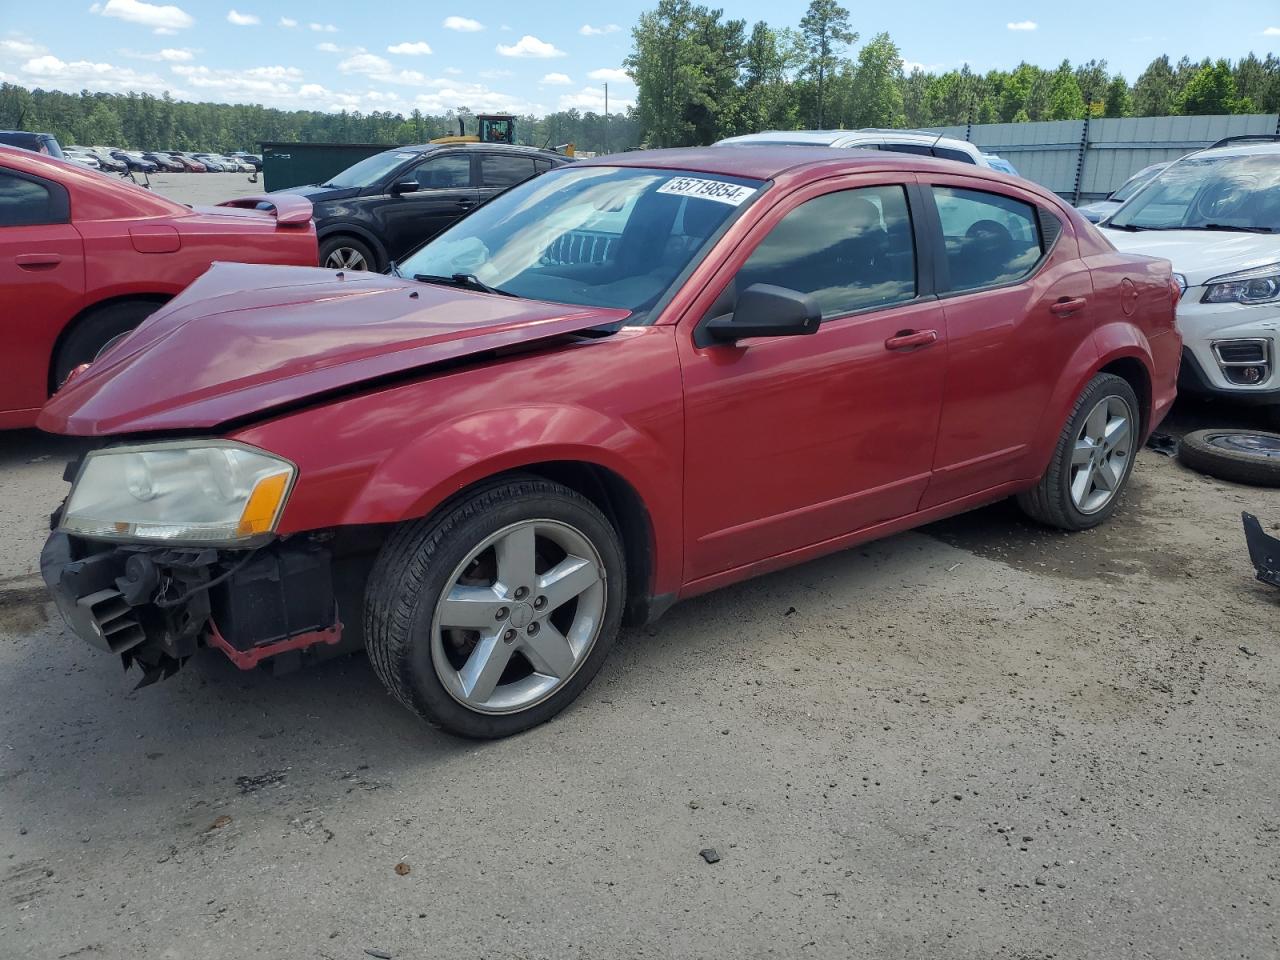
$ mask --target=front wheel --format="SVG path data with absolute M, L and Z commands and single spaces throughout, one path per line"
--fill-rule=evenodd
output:
M 625 565 L 621 545 L 613 526 L 590 501 L 566 487 L 534 476 L 494 482 L 429 518 L 400 527 L 388 538 L 371 573 L 365 608 L 366 644 L 375 671 L 396 699 L 428 721 L 458 735 L 477 738 L 504 737 L 547 721 L 574 700 L 596 674 L 618 634 L 625 598 Z
M 1141 438 L 1141 423 L 1137 398 L 1128 381 L 1112 374 L 1098 374 L 1088 384 L 1078 399 L 1059 439 L 1049 465 L 1036 487 L 1018 495 L 1019 506 L 1032 518 L 1047 525 L 1073 531 L 1088 529 L 1104 522 L 1117 508 L 1120 496 L 1129 479 Z
M 370 247 L 361 241 L 349 236 L 340 235 L 323 240 L 319 250 L 319 263 L 321 267 L 338 270 L 369 271 L 376 269 L 376 258 Z

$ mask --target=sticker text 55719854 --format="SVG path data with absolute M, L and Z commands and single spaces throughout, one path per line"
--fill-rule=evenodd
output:
M 657 193 L 711 200 L 733 206 L 739 206 L 756 192 L 755 188 L 716 180 L 688 177 L 674 177 L 657 190 Z

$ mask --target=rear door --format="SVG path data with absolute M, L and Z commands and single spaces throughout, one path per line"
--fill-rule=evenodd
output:
M 716 298 L 703 317 L 731 310 L 734 292 L 756 283 L 776 284 L 813 295 L 823 309 L 823 323 L 814 335 L 699 345 L 690 330 L 679 335 L 686 407 L 686 582 L 696 581 L 736 567 L 758 563 L 911 513 L 926 487 L 932 463 L 941 404 L 946 345 L 941 310 L 931 292 L 932 275 L 913 240 L 913 178 L 881 175 L 814 184 L 782 201 L 766 215 L 727 264 L 724 288 L 703 296 Z
M 396 175 L 381 196 L 362 201 L 382 238 L 391 259 L 400 260 L 413 249 L 435 236 L 478 204 L 478 192 L 474 185 L 473 164 L 469 149 L 432 152 L 420 163 Z M 418 188 L 413 192 L 397 193 L 393 184 L 413 180 Z
M 0 350 L 0 429 L 29 425 L 48 395 L 50 360 L 60 330 L 79 309 L 85 290 L 85 270 L 82 238 L 71 224 L 67 189 L 52 181 L 0 167 L 0 290 L 4 290 L 4 303 L 0 315 L 0 331 L 5 347 Z
M 945 398 L 932 480 L 920 507 L 926 508 L 1037 474 L 1029 455 L 1031 446 L 1042 427 L 1042 416 L 1070 358 L 1091 335 L 1092 280 L 1069 230 L 1040 198 L 1011 186 L 966 178 L 920 174 L 925 194 L 935 202 L 930 214 L 946 252 L 939 260 L 939 286 L 948 339 Z
M 518 153 L 482 152 L 477 155 L 479 195 L 482 202 L 511 186 L 533 177 L 549 167 L 549 163 L 531 156 Z M 543 164 L 540 170 L 538 163 Z

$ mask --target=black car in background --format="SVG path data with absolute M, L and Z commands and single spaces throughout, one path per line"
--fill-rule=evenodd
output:
M 505 188 L 572 161 L 562 155 L 532 147 L 483 143 L 453 143 L 398 147 L 368 157 L 319 185 L 290 187 L 279 191 L 303 195 L 313 202 L 321 266 L 340 269 L 386 271 L 391 262 L 399 259 L 455 222 L 473 208 Z
M 11 146 L 64 159 L 64 155 L 58 140 L 52 134 L 35 132 L 0 130 L 0 144 Z
M 110 155 L 115 159 L 125 163 L 130 172 L 156 173 L 160 168 L 155 162 L 145 158 L 141 152 L 135 151 L 113 150 Z
M 168 172 L 184 172 L 187 168 L 182 162 L 165 153 L 154 151 L 147 151 L 142 154 L 143 158 L 152 162 L 161 170 Z

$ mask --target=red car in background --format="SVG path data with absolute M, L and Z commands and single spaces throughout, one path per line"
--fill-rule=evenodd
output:
M 313 266 L 317 261 L 317 245 L 309 201 L 292 195 L 241 198 L 215 208 L 193 209 L 133 185 L 66 161 L 0 146 L 0 297 L 3 301 L 5 345 L 0 354 L 0 429 L 32 426 L 41 405 L 76 366 L 91 360 L 109 343 L 129 331 L 219 260 Z
M 67 623 L 92 645 L 143 666 L 147 681 L 169 674 L 201 646 L 215 647 L 244 669 L 269 660 L 282 667 L 361 646 L 393 696 L 430 722 L 469 737 L 505 736 L 547 719 L 575 699 L 599 668 L 623 622 L 651 620 L 677 600 L 1013 495 L 1036 520 L 1066 530 L 1090 529 L 1113 515 L 1143 442 L 1173 404 L 1181 341 L 1173 320 L 1179 290 L 1167 261 L 1120 253 L 1062 199 L 1024 180 L 958 163 L 901 155 L 785 146 L 626 153 L 567 165 L 505 191 L 407 257 L 396 275 L 219 265 L 58 393 L 40 415 L 42 429 L 104 441 L 81 461 L 40 566 Z

